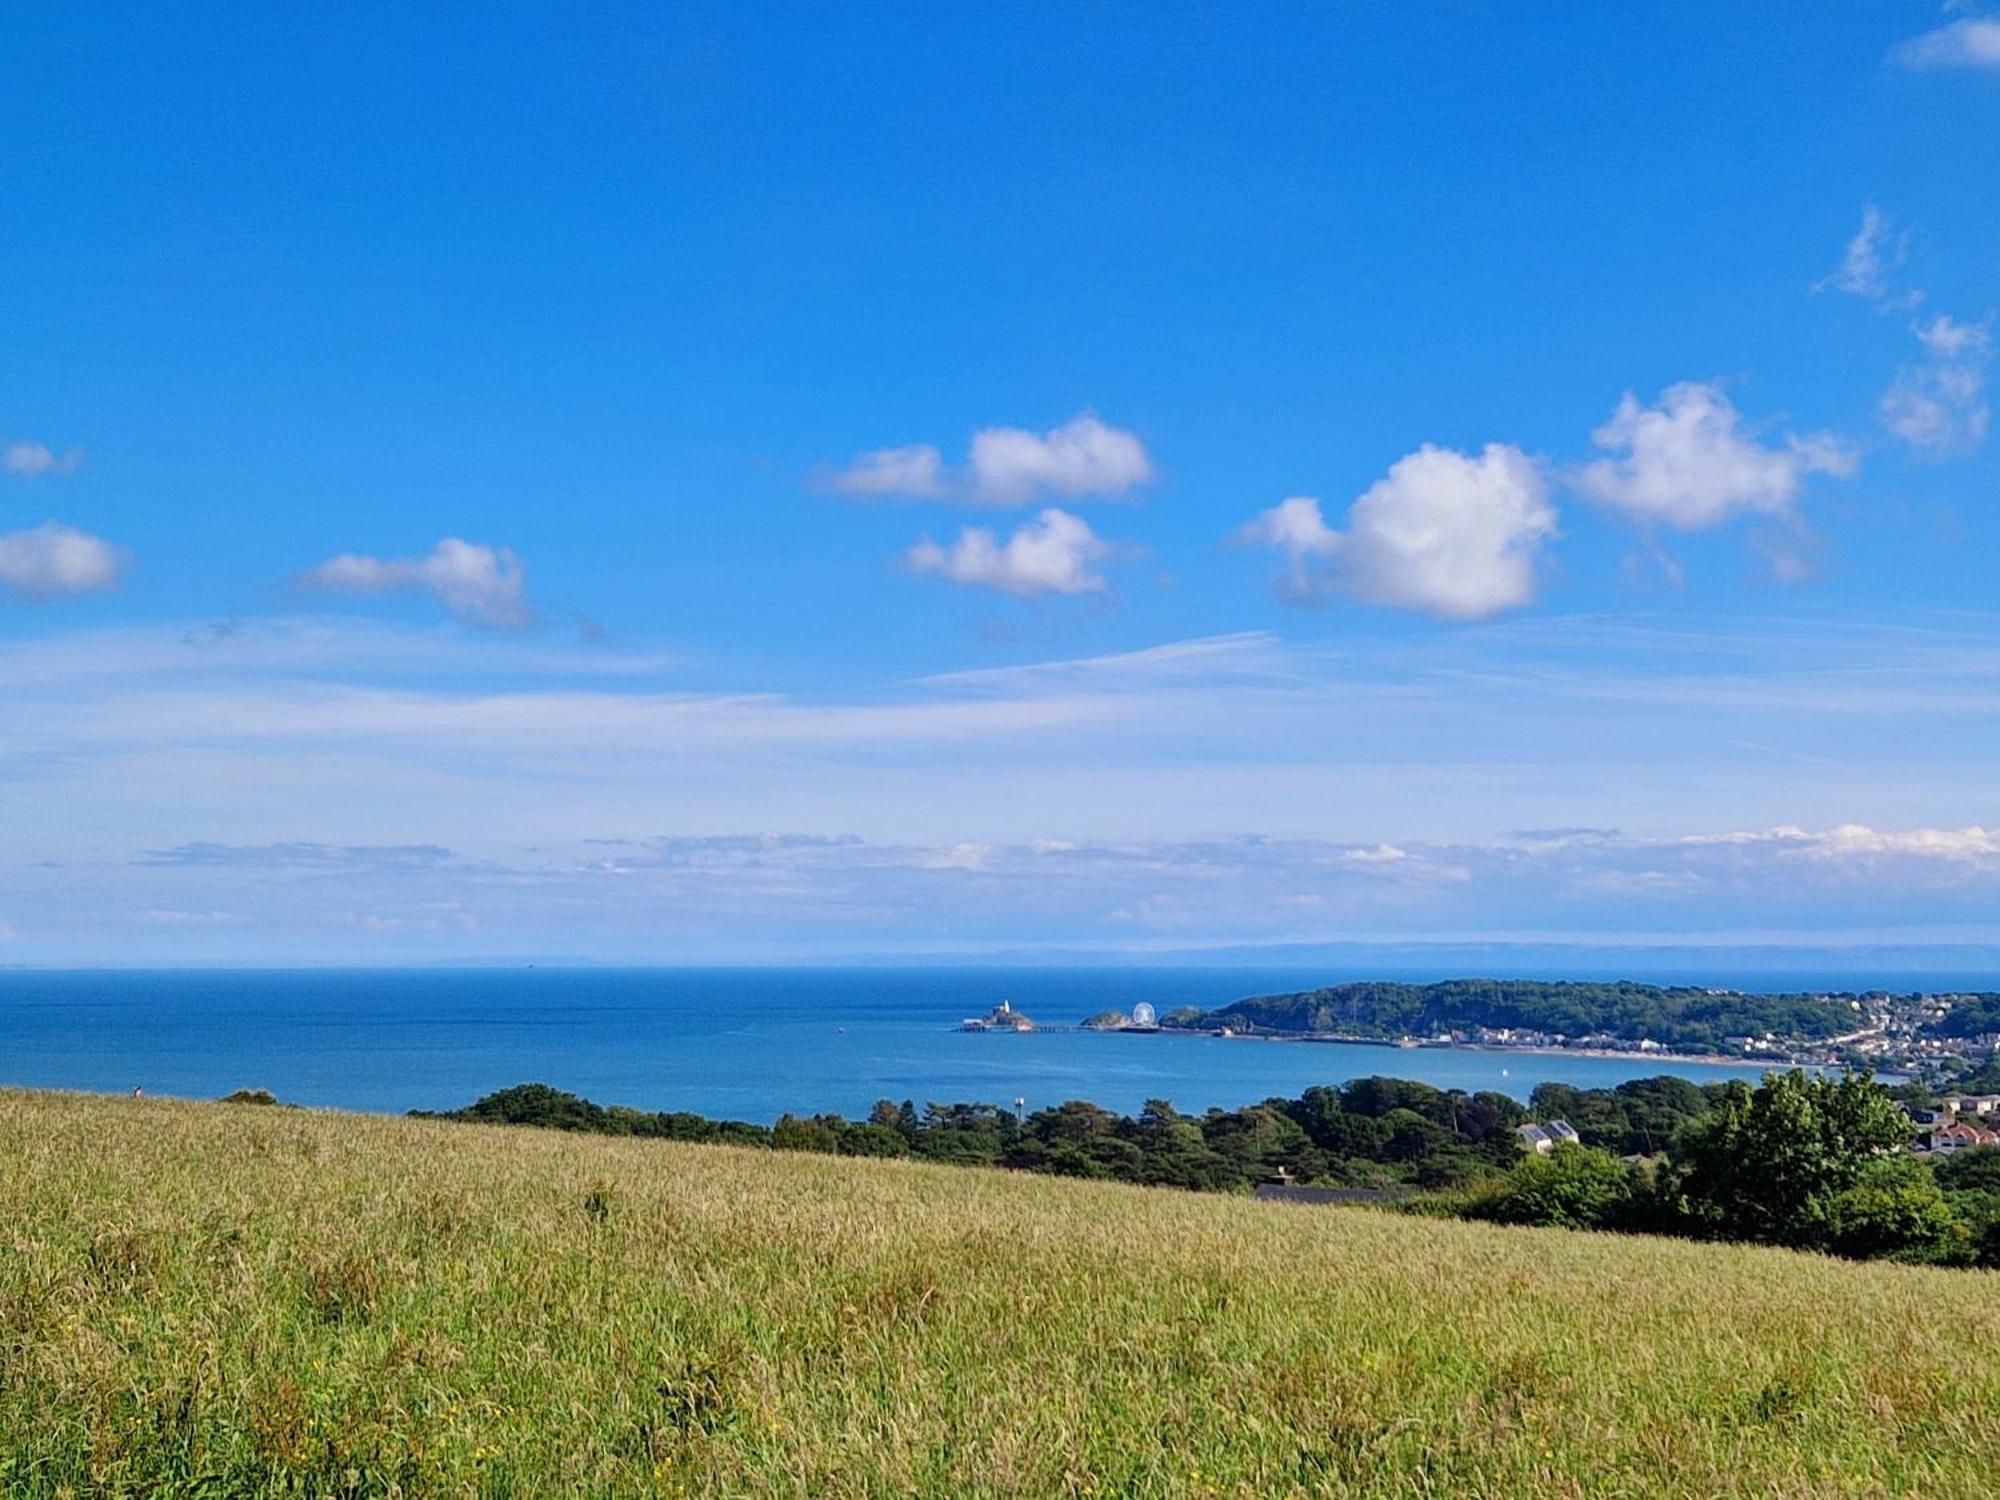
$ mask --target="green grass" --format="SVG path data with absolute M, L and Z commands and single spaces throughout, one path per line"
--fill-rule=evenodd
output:
M 2000 1457 L 2000 1276 L 1828 1261 L 1775 1251 L 1499 1228 L 937 1167 L 246 1107 L 0 1092 L 0 1490 L 9 1495 L 176 1494 L 1288 1495 L 1987 1494 Z

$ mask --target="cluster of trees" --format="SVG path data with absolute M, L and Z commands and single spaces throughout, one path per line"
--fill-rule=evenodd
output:
M 1669 1234 L 1786 1246 L 1864 1259 L 1882 1257 L 1937 1264 L 2000 1265 L 2000 1150 L 1975 1151 L 1932 1166 L 1907 1153 L 1914 1129 L 1889 1090 L 1857 1074 L 1838 1079 L 1796 1071 L 1768 1075 L 1756 1089 L 1739 1082 L 1700 1092 L 1709 1106 L 1670 1132 L 1663 1151 L 1624 1158 L 1603 1142 L 1629 1145 L 1657 1124 L 1619 1123 L 1577 1108 L 1583 1140 L 1522 1161 L 1501 1180 L 1476 1186 L 1447 1205 L 1457 1213 L 1505 1222 Z
M 1980 993 L 1956 1001 L 1942 1018 L 1932 1023 L 1928 1029 L 1939 1035 L 1962 1038 L 2000 1033 L 2000 994 Z
M 1506 1094 L 1442 1090 L 1419 1082 L 1373 1077 L 1237 1109 L 1185 1116 L 1164 1101 L 1151 1101 L 1134 1117 L 1076 1100 L 1020 1117 L 990 1105 L 880 1101 L 862 1121 L 833 1114 L 782 1117 L 772 1126 L 599 1104 L 542 1084 L 521 1084 L 436 1118 L 856 1156 L 899 1157 L 1210 1191 L 1243 1191 L 1282 1172 L 1298 1182 L 1382 1191 L 1425 1211 L 1503 1222 L 1750 1241 L 1845 1255 L 1952 1264 L 2000 1265 L 2000 1149 L 1976 1150 L 1932 1166 L 1907 1154 L 1914 1129 L 1890 1090 L 1858 1076 L 1837 1079 L 1794 1072 L 1767 1075 L 1762 1084 L 1697 1084 L 1665 1075 L 1598 1091 L 1544 1083 L 1526 1108 Z M 1531 1120 L 1567 1119 L 1582 1140 L 1542 1154 L 1524 1153 L 1515 1127 Z
M 1596 983 L 1521 980 L 1454 980 L 1431 984 L 1355 982 L 1298 993 L 1249 998 L 1215 1011 L 1167 1017 L 1167 1024 L 1272 1032 L 1389 1038 L 1482 1028 L 1528 1030 L 1577 1037 L 1600 1034 L 1632 1043 L 1647 1038 L 1680 1050 L 1711 1050 L 1733 1037 L 1773 1035 L 1787 1039 L 1818 1040 L 1852 1029 L 1855 1014 L 1848 999 L 1799 995 L 1758 995 L 1624 982 Z
M 1441 1090 L 1422 1083 L 1369 1077 L 1239 1109 L 1184 1116 L 1165 1101 L 1151 1101 L 1134 1117 L 1076 1100 L 1019 1117 L 988 1105 L 880 1101 L 863 1121 L 832 1114 L 784 1116 L 773 1126 L 711 1120 L 699 1115 L 603 1106 L 540 1083 L 513 1087 L 436 1118 L 529 1125 L 620 1135 L 740 1144 L 858 1156 L 897 1156 L 1201 1190 L 1242 1190 L 1283 1170 L 1297 1181 L 1362 1188 L 1436 1189 L 1463 1185 L 1502 1173 L 1520 1154 L 1514 1131 L 1529 1112 L 1507 1094 Z

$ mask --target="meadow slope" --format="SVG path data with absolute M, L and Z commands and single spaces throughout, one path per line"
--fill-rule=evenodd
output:
M 958 1169 L 263 1108 L 0 1092 L 0 1490 L 10 1495 L 107 1494 L 1392 1495 L 1984 1494 L 2000 1455 L 2000 1275 L 1844 1263 L 1767 1250 L 1488 1227 Z

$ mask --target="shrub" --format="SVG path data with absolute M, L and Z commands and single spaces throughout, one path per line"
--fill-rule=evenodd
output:
M 1959 1261 L 1972 1256 L 1970 1237 L 1959 1216 L 1929 1173 L 1916 1160 L 1889 1156 L 1870 1165 L 1859 1182 L 1834 1197 L 1827 1212 L 1827 1246 L 1836 1253 L 1858 1259 L 1882 1257 L 1932 1263 Z
M 1605 1228 L 1619 1225 L 1634 1195 L 1633 1173 L 1619 1159 L 1600 1149 L 1563 1143 L 1546 1153 L 1530 1155 L 1515 1167 L 1495 1194 L 1475 1200 L 1470 1206 L 1475 1215 L 1507 1223 L 1574 1228 Z

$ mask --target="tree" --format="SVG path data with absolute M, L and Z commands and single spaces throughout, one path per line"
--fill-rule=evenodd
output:
M 1343 1106 L 1340 1090 L 1315 1085 L 1307 1090 L 1299 1099 L 1288 1106 L 1288 1111 L 1317 1147 L 1334 1157 L 1380 1159 L 1390 1130 L 1373 1116 L 1348 1112 Z
M 1417 1162 L 1457 1148 L 1459 1143 L 1458 1137 L 1443 1126 L 1412 1110 L 1397 1109 L 1384 1116 L 1381 1122 L 1390 1132 L 1382 1153 L 1388 1160 L 1402 1162 Z
M 1210 1148 L 1199 1123 L 1181 1116 L 1166 1100 L 1147 1100 L 1133 1130 L 1134 1142 L 1141 1151 L 1137 1180 L 1148 1184 L 1210 1190 L 1234 1185 L 1236 1179 L 1230 1164 Z
M 849 1156 L 893 1157 L 907 1155 L 910 1148 L 902 1134 L 891 1125 L 872 1121 L 867 1123 L 845 1125 L 836 1131 L 838 1154 Z
M 1872 1161 L 1906 1143 L 1910 1127 L 1885 1089 L 1859 1074 L 1835 1079 L 1796 1071 L 1769 1074 L 1755 1091 L 1740 1083 L 1730 1084 L 1717 1108 L 1687 1131 L 1676 1153 L 1676 1196 L 1689 1227 L 1699 1234 L 1807 1248 L 1827 1248 L 1834 1198 L 1857 1184 Z
M 778 1149 L 829 1153 L 835 1153 L 837 1139 L 835 1130 L 825 1117 L 802 1119 L 788 1113 L 781 1116 L 772 1129 L 771 1144 Z
M 1449 1126 L 1452 1122 L 1452 1104 L 1444 1092 L 1424 1083 L 1376 1076 L 1351 1081 L 1340 1093 L 1341 1107 L 1351 1113 L 1380 1118 L 1400 1109 L 1415 1113 L 1437 1124 Z

